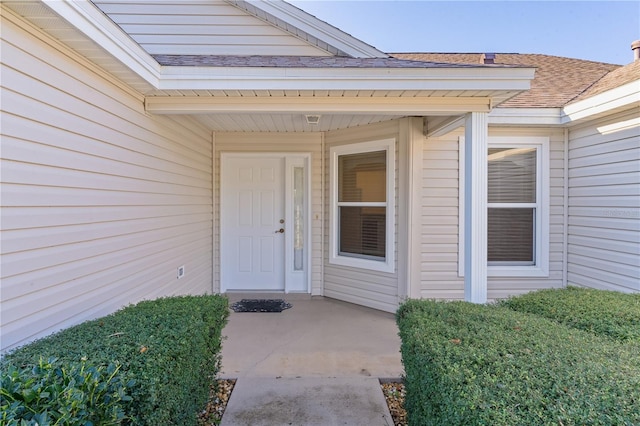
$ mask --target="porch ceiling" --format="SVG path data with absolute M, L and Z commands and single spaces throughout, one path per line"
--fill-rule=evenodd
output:
M 146 96 L 145 107 L 150 114 L 174 115 L 191 115 L 210 131 L 239 132 L 323 132 L 366 125 L 395 119 L 407 116 L 460 116 L 468 111 L 487 112 L 491 109 L 490 91 L 322 91 L 267 90 L 263 91 L 230 91 L 166 92 L 159 96 Z M 305 115 L 321 115 L 319 124 L 308 124 Z
M 322 114 L 318 124 L 313 125 L 307 123 L 304 114 L 195 114 L 194 118 L 210 131 L 221 132 L 326 132 L 341 129 L 361 126 L 401 118 L 401 115 L 382 115 L 368 114 L 364 115 L 344 114 Z

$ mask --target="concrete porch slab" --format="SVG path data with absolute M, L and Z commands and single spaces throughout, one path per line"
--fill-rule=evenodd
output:
M 392 426 L 393 422 L 377 379 L 361 377 L 357 378 L 249 378 L 245 377 L 237 381 L 221 422 L 221 426 L 248 426 L 301 425 L 330 426 L 335 425 Z
M 223 334 L 227 338 L 223 341 L 221 378 L 266 377 L 276 378 L 315 377 L 371 377 L 382 378 L 401 377 L 403 373 L 400 352 L 400 341 L 394 315 L 365 307 L 322 297 L 306 297 L 275 294 L 270 298 L 285 298 L 293 307 L 280 313 L 231 313 Z M 238 300 L 244 296 L 248 298 L 261 298 L 234 294 L 230 301 Z
M 403 373 L 400 352 L 400 341 L 393 314 L 327 298 L 302 295 L 238 293 L 228 296 L 231 302 L 246 298 L 283 298 L 293 306 L 279 313 L 230 313 L 228 324 L 223 331 L 222 368 L 219 377 L 238 379 L 222 419 L 222 425 L 293 425 L 300 426 L 363 425 L 372 426 L 393 424 L 378 378 L 400 378 Z

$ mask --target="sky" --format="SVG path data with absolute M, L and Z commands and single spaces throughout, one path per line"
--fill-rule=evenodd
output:
M 509 0 L 496 1 L 370 0 L 288 0 L 294 5 L 387 53 L 416 52 L 517 53 L 540 53 L 623 65 L 633 61 L 633 53 L 630 46 L 634 40 L 640 40 L 640 0 L 615 1 L 611 0 L 589 1 L 531 1 Z

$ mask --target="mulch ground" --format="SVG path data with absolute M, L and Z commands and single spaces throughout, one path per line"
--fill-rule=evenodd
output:
M 201 426 L 219 425 L 223 414 L 236 381 L 237 380 L 226 380 L 220 379 L 210 386 L 210 397 L 207 405 L 203 411 L 198 415 L 198 424 Z
M 210 398 L 208 403 L 204 410 L 198 415 L 198 422 L 200 426 L 206 426 L 219 425 L 236 381 L 232 379 L 228 380 L 220 379 L 210 386 Z M 394 422 L 394 426 L 407 426 L 406 412 L 404 409 L 404 403 L 405 391 L 403 383 L 399 382 L 381 383 L 382 390 Z
M 393 419 L 395 426 L 408 426 L 406 412 L 404 408 L 405 392 L 405 388 L 403 382 L 390 382 L 381 384 L 384 396 L 385 396 L 389 410 Z

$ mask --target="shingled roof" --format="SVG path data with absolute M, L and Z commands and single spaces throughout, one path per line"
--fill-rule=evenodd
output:
M 154 59 L 162 66 L 199 66 L 222 67 L 270 67 L 293 68 L 422 68 L 467 68 L 484 67 L 481 63 L 470 64 L 445 62 L 441 63 L 425 60 L 415 60 L 399 58 L 355 58 L 334 56 L 326 57 L 298 56 L 245 56 L 223 55 L 153 55 Z
M 601 82 L 602 90 L 610 90 L 612 84 L 617 84 L 622 79 L 630 78 L 626 71 L 621 71 L 625 68 L 618 65 L 561 57 L 539 54 L 496 53 L 494 64 L 529 66 L 537 68 L 535 78 L 531 84 L 531 89 L 516 96 L 498 106 L 506 108 L 561 108 L 585 94 L 593 95 L 597 83 Z M 407 60 L 457 64 L 482 64 L 484 55 L 480 53 L 393 53 L 393 57 Z M 640 78 L 637 74 L 638 66 L 629 68 L 629 74 L 636 73 L 635 79 Z M 604 79 L 617 70 L 621 70 L 619 77 L 614 76 L 606 80 Z
M 581 100 L 600 94 L 604 92 L 624 85 L 640 79 L 640 61 L 636 60 L 630 64 L 619 68 L 609 73 L 595 83 L 575 99 L 575 101 Z

